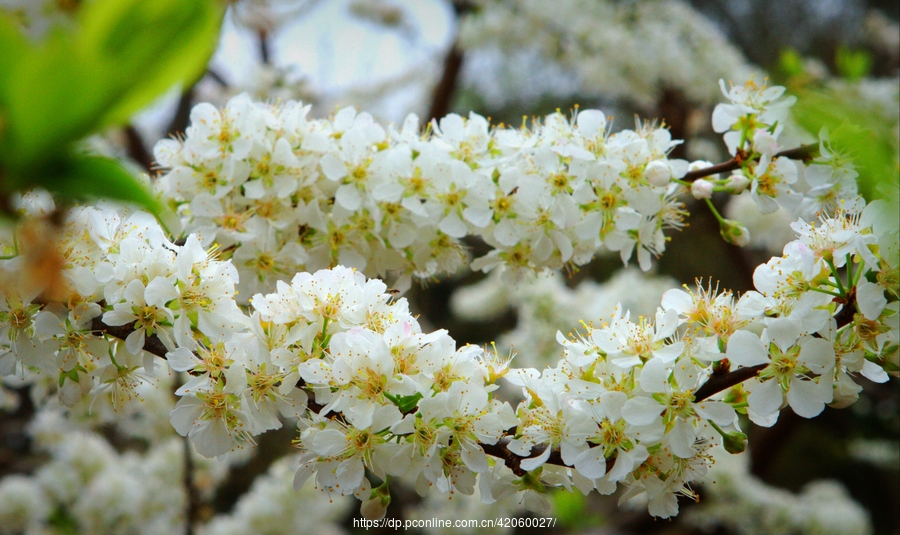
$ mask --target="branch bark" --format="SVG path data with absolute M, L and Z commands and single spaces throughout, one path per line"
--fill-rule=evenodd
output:
M 694 395 L 694 401 L 696 402 L 704 400 L 733 386 L 757 376 L 767 365 L 761 364 L 756 366 L 741 368 L 719 376 L 713 376 L 696 391 Z

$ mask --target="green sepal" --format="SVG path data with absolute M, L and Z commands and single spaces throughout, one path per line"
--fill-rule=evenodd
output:
M 389 393 L 384 392 L 385 397 L 387 398 L 397 406 L 403 414 L 407 414 L 413 411 L 416 407 L 418 402 L 423 396 L 419 391 L 413 395 L 405 396 L 395 396 Z

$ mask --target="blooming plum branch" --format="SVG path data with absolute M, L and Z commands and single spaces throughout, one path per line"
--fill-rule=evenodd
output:
M 733 452 L 744 449 L 738 414 L 770 427 L 784 406 L 807 418 L 856 401 L 858 374 L 878 382 L 898 373 L 898 231 L 883 201 L 866 204 L 849 185 L 853 178 L 823 139 L 818 158 L 780 151 L 776 142 L 788 103 L 777 89 L 749 85 L 724 92 L 732 103 L 716 109 L 713 123 L 742 161 L 731 176 L 710 183 L 722 192 L 748 188 L 763 212 L 778 204 L 822 212 L 814 225 L 800 217 L 792 226 L 798 238 L 753 274 L 755 289 L 740 296 L 711 287 L 666 292 L 654 316 L 633 319 L 622 307 L 578 332 L 557 334 L 561 359 L 544 370 L 511 367 L 511 358 L 477 346 L 459 346 L 444 330 L 424 332 L 403 298 L 395 299 L 381 280 L 367 279 L 362 270 L 428 277 L 464 262 L 460 239 L 477 235 L 495 249 L 472 266 L 528 270 L 584 263 L 602 247 L 620 251 L 625 261 L 637 249 L 642 268 L 663 248 L 662 228 L 676 225 L 686 213 L 677 199 L 691 164 L 665 156 L 674 143 L 665 130 L 647 126 L 610 135 L 602 112 L 587 110 L 571 118 L 553 114 L 532 129 L 491 128 L 478 116 L 447 116 L 421 135 L 413 117 L 397 132 L 347 108 L 330 120 L 311 120 L 302 104 L 260 105 L 239 96 L 223 110 L 198 105 L 184 141 L 161 141 L 155 154 L 169 170 L 159 179 L 159 191 L 181 215 L 186 234 L 176 244 L 150 215 L 101 206 L 69 210 L 52 241 L 22 240 L 53 204 L 37 193 L 22 198 L 22 210 L 31 215 L 3 239 L 0 374 L 52 378 L 53 390 L 65 406 L 104 397 L 116 408 L 133 400 L 161 360 L 174 371 L 188 373 L 169 420 L 202 456 L 220 456 L 254 442 L 254 437 L 296 419 L 300 460 L 293 484 L 300 489 L 309 478 L 327 495 L 356 495 L 367 517 L 382 516 L 390 501 L 390 483 L 407 480 L 419 492 L 479 492 L 486 503 L 511 495 L 538 511 L 547 507 L 546 493 L 555 486 L 610 494 L 622 485 L 626 496 L 647 495 L 651 515 L 666 518 L 678 513 L 677 493 L 693 497 L 689 484 L 706 474 L 718 443 Z M 501 381 L 520 389 L 524 399 L 514 407 L 497 395 Z M 57 299 L 48 299 L 38 275 L 55 268 Z

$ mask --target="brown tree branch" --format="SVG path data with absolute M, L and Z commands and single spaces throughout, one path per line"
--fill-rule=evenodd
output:
M 106 334 L 124 340 L 136 329 L 129 325 L 117 326 L 110 326 L 105 324 L 102 320 L 100 315 L 92 320 L 91 331 L 96 335 Z M 155 334 L 151 336 L 145 336 L 144 351 L 165 359 L 168 351 L 164 344 Z
M 269 35 L 266 30 L 262 28 L 258 30 L 258 43 L 261 62 L 266 65 L 271 64 L 271 49 L 269 39 Z
M 455 42 L 448 52 L 444 62 L 444 69 L 440 80 L 433 90 L 432 97 L 431 106 L 428 113 L 428 119 L 429 123 L 433 119 L 438 120 L 446 115 L 450 111 L 450 107 L 457 83 L 463 62 L 463 52 Z
M 194 88 L 192 87 L 181 94 L 176 111 L 167 129 L 167 136 L 171 137 L 183 134 L 190 122 L 190 113 L 194 95 Z
M 141 166 L 145 171 L 149 172 L 153 163 L 153 157 L 147 149 L 140 134 L 134 126 L 130 124 L 124 128 L 124 132 L 126 145 L 126 150 L 130 158 Z
M 747 159 L 746 153 L 738 150 L 738 154 L 729 160 L 709 167 L 689 172 L 684 176 L 681 180 L 690 182 L 702 178 L 721 173 L 726 173 L 740 168 Z M 814 158 L 819 152 L 819 143 L 805 145 L 776 153 L 774 157 L 783 157 L 808 162 Z
M 768 364 L 761 364 L 755 366 L 742 368 L 717 376 L 713 376 L 696 391 L 694 395 L 694 401 L 698 402 L 706 399 L 717 393 L 721 392 L 738 384 L 757 376 Z

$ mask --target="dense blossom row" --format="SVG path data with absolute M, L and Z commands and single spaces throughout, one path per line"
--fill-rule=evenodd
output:
M 290 278 L 291 274 L 342 265 L 357 268 L 372 277 L 401 276 L 395 287 L 406 288 L 412 276 L 424 278 L 455 271 L 469 260 L 461 239 L 475 235 L 493 248 L 488 254 L 471 262 L 472 268 L 488 271 L 502 265 L 514 279 L 528 271 L 584 265 L 602 250 L 618 251 L 626 264 L 635 253 L 643 271 L 666 249 L 665 229 L 682 227 L 687 213 L 679 197 L 689 187 L 695 197 L 708 199 L 716 190 L 737 193 L 749 188 L 762 211 L 771 212 L 781 204 L 806 220 L 845 201 L 856 202 L 855 172 L 822 143 L 821 156 L 810 165 L 778 155 L 778 140 L 792 99 L 780 98 L 784 88 L 749 85 L 721 89 L 732 103 L 718 106 L 712 118 L 715 130 L 724 134 L 732 155 L 740 151 L 742 167 L 729 177 L 682 181 L 688 170 L 705 168 L 710 163 L 670 159 L 667 155 L 676 144 L 667 130 L 646 122 L 637 129 L 610 133 L 606 116 L 598 110 L 584 110 L 569 119 L 556 112 L 529 128 L 493 127 L 474 112 L 466 119 L 452 113 L 420 132 L 418 118 L 411 114 L 400 129 L 378 125 L 371 116 L 345 107 L 331 119 L 312 119 L 302 103 L 258 104 L 244 95 L 233 98 L 223 110 L 204 103 L 195 107 L 184 140 L 162 140 L 155 148 L 156 159 L 166 169 L 158 189 L 182 217 L 185 232 L 200 232 L 205 246 L 215 242 L 241 273 L 241 295 L 271 290 L 276 280 Z M 747 242 L 746 229 L 723 219 L 723 235 L 735 244 Z
M 123 407 L 153 375 L 159 356 L 190 378 L 178 388 L 170 423 L 204 456 L 219 456 L 253 442 L 253 437 L 295 418 L 300 422 L 298 488 L 311 478 L 328 495 L 357 495 L 368 518 L 385 514 L 392 478 L 406 479 L 419 491 L 474 493 L 476 485 L 485 503 L 512 495 L 531 509 L 547 508 L 546 491 L 557 486 L 610 493 L 623 484 L 626 497 L 646 495 L 653 516 L 677 514 L 676 493 L 691 495 L 688 484 L 707 473 L 716 443 L 736 452 L 744 448 L 736 413 L 747 413 L 756 424 L 771 425 L 786 404 L 804 418 L 856 401 L 859 374 L 880 382 L 898 371 L 898 241 L 896 225 L 883 201 L 865 206 L 840 158 L 821 141 L 821 158 L 808 167 L 778 155 L 777 138 L 788 102 L 779 89 L 748 85 L 724 91 L 732 103 L 716 108 L 712 121 L 741 163 L 730 177 L 679 181 L 689 164 L 664 157 L 672 142 L 663 128 L 607 135 L 603 114 L 586 110 L 570 121 L 551 115 L 534 131 L 489 129 L 484 119 L 449 116 L 422 138 L 411 123 L 389 135 L 366 115 L 343 109 L 332 121 L 308 120 L 301 105 L 262 106 L 239 96 L 222 111 L 198 105 L 185 140 L 161 143 L 156 151 L 169 170 L 160 186 L 179 208 L 189 235 L 175 244 L 151 216 L 103 206 L 77 208 L 59 215 L 47 198 L 34 194 L 22 200 L 23 221 L 3 237 L 0 372 L 30 380 L 45 376 L 44 389 L 69 407 L 88 397 Z M 654 317 L 632 318 L 623 308 L 576 333 L 557 335 L 563 358 L 547 369 L 511 368 L 510 358 L 472 345 L 459 348 L 446 331 L 423 332 L 404 299 L 395 299 L 384 284 L 340 263 L 368 266 L 371 259 L 397 258 L 402 272 L 437 269 L 439 242 L 460 253 L 458 240 L 472 231 L 497 248 L 478 264 L 506 263 L 515 268 L 561 267 L 576 257 L 586 261 L 602 243 L 628 257 L 635 248 L 645 268 L 652 252 L 661 252 L 663 224 L 682 214 L 674 194 L 687 185 L 698 199 L 717 191 L 749 190 L 763 212 L 780 205 L 823 212 L 818 223 L 794 222 L 798 238 L 754 274 L 756 290 L 739 297 L 711 288 L 667 291 Z M 258 289 L 244 309 L 236 302 L 238 280 L 250 277 Z M 515 407 L 496 396 L 500 381 L 521 389 L 524 400 Z M 744 230 L 722 219 L 723 237 L 739 243 Z M 392 250 L 401 235 L 413 240 Z M 330 267 L 309 273 L 300 265 Z
M 90 208 L 74 211 L 65 228 L 70 259 L 83 262 L 64 271 L 76 300 L 90 294 L 97 301 L 72 304 L 67 314 L 8 292 L 4 300 L 5 360 L 21 373 L 37 371 L 60 378 L 59 398 L 70 405 L 82 394 L 109 396 L 121 403 L 132 397 L 142 369 L 150 374 L 152 359 L 134 340 L 152 334 L 163 344 L 170 367 L 193 375 L 177 392 L 181 399 L 170 414 L 173 426 L 207 457 L 224 454 L 281 424 L 278 414 L 300 418 L 301 465 L 294 482 L 299 488 L 311 476 L 324 492 L 361 497 L 366 515 L 383 515 L 391 476 L 413 480 L 417 489 L 471 494 L 476 484 L 487 502 L 517 492 L 528 507 L 544 508 L 546 488 L 560 485 L 611 493 L 620 482 L 629 488 L 628 495 L 647 493 L 652 514 L 665 517 L 677 513 L 676 492 L 690 493 L 685 485 L 704 474 L 711 460 L 709 448 L 720 442 L 738 450 L 737 408 L 760 425 L 771 425 L 785 403 L 804 418 L 818 415 L 827 403 L 846 407 L 860 390 L 853 377 L 859 373 L 875 381 L 887 380 L 884 368 L 897 372 L 897 234 L 880 218 L 883 204 L 874 202 L 862 213 L 840 212 L 817 225 L 795 224 L 799 239 L 755 272 L 756 289 L 735 300 L 729 292 L 669 290 L 654 320 L 642 317 L 636 324 L 620 308 L 599 327 L 558 339 L 565 351 L 557 366 L 543 370 L 510 368 L 509 359 L 473 346 L 458 348 L 445 331 L 423 333 L 402 299 L 393 300 L 383 283 L 345 267 L 299 274 L 272 293 L 254 295 L 249 317 L 233 301 L 234 274 L 229 263 L 212 260 L 193 237 L 182 247 L 166 243 L 152 221 L 137 214 L 122 222 L 113 212 Z M 716 400 L 695 397 L 701 387 L 722 367 L 757 367 L 757 375 Z M 522 388 L 525 398 L 516 409 L 492 396 L 501 377 Z M 124 340 L 100 336 L 91 319 L 131 330 Z M 515 464 L 494 457 L 498 447 L 521 459 Z M 365 477 L 366 470 L 385 483 L 376 486 Z M 851 316 L 842 307 L 856 307 Z

